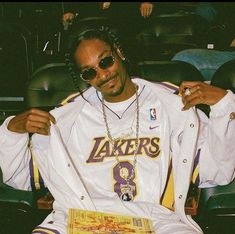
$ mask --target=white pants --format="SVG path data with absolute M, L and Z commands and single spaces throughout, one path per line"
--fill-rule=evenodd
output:
M 197 234 L 203 232 L 198 232 L 194 229 L 181 221 L 177 215 L 173 212 L 160 205 L 156 205 L 143 203 L 136 203 L 126 202 L 125 207 L 126 205 L 127 209 L 123 214 L 128 215 L 138 216 L 142 217 L 151 218 L 153 222 L 155 232 L 158 234 Z M 61 210 L 57 210 L 52 212 L 44 221 L 43 223 L 36 228 L 32 233 L 35 234 L 66 234 L 67 222 L 67 216 L 66 212 Z M 98 207 L 98 211 L 102 212 L 113 213 L 115 212 L 115 207 L 110 208 L 108 206 L 104 207 Z M 120 213 L 120 211 L 116 213 Z

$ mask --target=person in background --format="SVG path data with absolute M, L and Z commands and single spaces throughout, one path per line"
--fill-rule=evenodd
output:
M 102 16 L 104 15 L 104 11 L 108 9 L 109 8 L 109 4 L 106 3 L 108 2 L 100 2 L 102 3 L 97 2 L 93 2 L 89 3 L 85 2 L 63 2 L 64 6 L 64 13 L 62 17 L 62 23 L 64 26 L 65 30 L 67 30 L 70 25 L 72 25 L 75 19 L 76 18 L 77 18 L 81 19 L 85 17 L 91 17 Z
M 65 13 L 63 14 L 62 21 L 63 25 L 71 24 L 69 25 L 71 25 L 76 16 L 80 18 L 91 16 L 107 16 L 111 18 L 117 18 L 121 16 L 128 17 L 132 16 L 132 14 L 136 15 L 140 15 L 144 18 L 148 18 L 152 14 L 154 6 L 154 3 L 150 2 L 131 3 L 127 3 L 123 2 L 122 3 L 108 2 L 98 2 L 100 3 L 95 2 L 91 3 L 80 2 L 74 3 L 76 2 L 72 3 L 64 3 L 65 7 Z M 140 9 L 136 9 L 137 6 Z
M 154 3 L 150 2 L 144 2 L 140 3 L 140 12 L 142 17 L 146 18 L 150 17 L 153 11 L 154 5 Z

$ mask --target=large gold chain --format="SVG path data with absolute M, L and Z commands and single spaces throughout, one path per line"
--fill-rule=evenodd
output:
M 130 176 L 127 176 L 127 178 L 123 178 L 126 180 L 126 189 L 128 194 L 132 197 L 131 199 L 131 201 L 133 197 L 133 193 L 130 184 L 130 180 L 134 177 L 135 169 L 137 162 L 137 156 L 139 141 L 139 101 L 138 92 L 138 88 L 135 84 L 136 104 L 136 129 L 135 148 L 134 154 L 133 167 Z M 106 133 L 108 137 L 108 140 L 112 146 L 112 150 L 116 160 L 118 164 L 119 170 L 123 169 L 122 168 L 118 155 L 117 148 L 116 150 L 117 143 L 120 138 L 113 138 L 109 127 L 107 119 L 107 115 L 105 109 L 104 99 L 102 95 L 102 107 L 104 123 L 105 123 Z M 129 192 L 130 190 L 132 194 L 129 194 Z

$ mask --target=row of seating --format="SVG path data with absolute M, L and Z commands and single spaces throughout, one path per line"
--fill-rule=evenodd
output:
M 133 21 L 131 17 L 127 19 L 118 18 L 118 20 L 111 19 L 107 17 L 94 17 L 80 18 L 74 22 L 70 32 L 63 31 L 62 28 L 57 27 L 58 32 L 52 31 L 51 35 L 47 35 L 47 40 L 36 32 L 28 30 L 31 33 L 30 38 L 27 38 L 28 47 L 31 47 L 31 51 L 27 51 L 29 54 L 33 63 L 30 68 L 34 71 L 39 66 L 48 62 L 43 60 L 49 60 L 51 57 L 63 59 L 64 51 L 67 47 L 67 36 L 72 33 L 75 33 L 85 26 L 94 25 L 92 26 L 107 25 L 118 31 L 118 34 L 121 38 L 125 48 L 129 53 L 130 57 L 134 60 L 138 61 L 145 60 L 162 60 L 171 59 L 174 54 L 182 49 L 200 47 L 206 48 L 205 42 L 207 41 L 205 32 L 209 28 L 209 24 L 199 16 L 191 12 L 178 12 L 170 14 L 161 14 L 145 20 L 141 19 Z M 3 19 L 0 19 L 0 30 L 2 33 L 10 28 L 15 30 L 15 34 L 24 34 L 25 29 L 19 32 L 20 24 L 21 21 L 13 23 Z M 12 44 L 6 40 L 7 36 L 2 35 L 3 40 L 10 45 Z M 25 25 L 21 25 L 21 29 L 23 27 L 27 28 Z M 16 45 L 19 40 L 15 40 Z M 18 25 L 18 29 L 16 29 L 16 25 Z
M 50 63 L 57 62 L 64 63 L 64 54 L 68 46 L 67 43 L 70 36 L 77 34 L 86 27 L 105 25 L 116 31 L 120 38 L 127 55 L 135 66 L 133 67 L 138 67 L 138 63 L 148 60 L 170 60 L 175 53 L 183 49 L 203 46 L 198 43 L 203 41 L 201 36 L 207 26 L 200 17 L 192 13 L 182 12 L 171 14 L 164 14 L 144 20 L 140 21 L 134 25 L 132 21 L 125 21 L 119 20 L 120 22 L 111 21 L 105 17 L 91 17 L 78 20 L 72 27 L 70 31 L 65 34 L 58 31 L 58 38 L 53 42 L 49 37 L 43 48 L 37 46 L 41 42 L 23 25 L 18 22 L 8 22 L 0 19 L 0 49 L 1 47 L 0 60 L 1 64 L 3 64 L 0 68 L 0 78 L 2 86 L 0 93 L 0 106 L 2 113 L 1 119 L 8 115 L 7 112 L 16 113 L 17 109 L 14 106 L 25 108 L 25 88 L 30 79 L 35 76 L 32 74 L 43 65 Z M 5 107 L 6 99 L 8 105 Z
M 0 75 L 1 85 L 0 102 L 11 99 L 11 103 L 14 107 L 14 102 L 18 105 L 23 105 L 25 93 L 25 89 L 27 82 L 31 79 L 33 72 L 43 65 L 52 62 L 64 62 L 64 54 L 67 48 L 67 40 L 70 36 L 78 33 L 86 27 L 105 25 L 115 30 L 121 38 L 124 46 L 124 50 L 127 51 L 127 55 L 135 65 L 140 61 L 162 59 L 170 58 L 166 52 L 174 42 L 178 45 L 178 51 L 180 48 L 179 44 L 186 44 L 190 42 L 192 47 L 194 44 L 194 35 L 197 34 L 195 28 L 195 15 L 179 14 L 163 15 L 144 21 L 140 21 L 134 34 L 129 28 L 134 26 L 125 21 L 117 23 L 109 21 L 107 17 L 93 17 L 81 19 L 74 24 L 70 31 L 66 34 L 61 33 L 59 38 L 53 43 L 49 37 L 44 46 L 38 47 L 39 42 L 28 28 L 18 22 L 10 22 L 0 19 L 0 46 L 1 50 L 0 57 L 0 61 L 2 65 L 0 68 Z M 167 44 L 163 52 L 163 43 Z M 16 111 L 12 106 L 12 112 Z M 175 25 L 172 27 L 172 22 Z
M 104 25 L 113 29 L 119 36 L 124 47 L 132 61 L 155 60 L 170 60 L 175 53 L 184 49 L 193 48 L 206 48 L 206 44 L 210 39 L 206 37 L 206 32 L 209 28 L 209 24 L 201 17 L 191 12 L 178 12 L 170 14 L 163 14 L 144 20 L 138 20 L 133 23 L 132 19 L 126 20 L 118 19 L 118 21 L 111 21 L 106 17 L 90 17 L 77 20 L 73 25 L 68 34 L 77 34 L 86 27 Z
M 1 113 L 0 120 L 3 121 L 8 116 L 19 112 L 28 107 L 37 107 L 52 108 L 69 95 L 69 94 L 77 92 L 76 87 L 69 73 L 65 63 L 52 63 L 45 65 L 35 71 L 31 77 L 20 85 L 12 83 L 9 84 L 10 90 L 7 85 L 3 87 L 0 92 L 0 107 Z M 181 61 L 145 61 L 138 63 L 132 75 L 144 77 L 149 80 L 158 81 L 170 81 L 178 86 L 184 80 L 198 80 L 203 81 L 203 78 L 200 72 L 192 65 Z M 233 66 L 234 62 L 232 61 L 227 63 L 218 70 L 211 81 L 212 84 L 225 88 L 230 88 L 235 91 L 234 75 Z M 79 79 L 79 89 L 83 89 L 87 87 L 86 83 Z M 208 109 L 202 109 L 208 114 Z

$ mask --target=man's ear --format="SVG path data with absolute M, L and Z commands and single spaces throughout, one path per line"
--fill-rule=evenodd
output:
M 120 49 L 115 45 L 114 46 L 115 50 L 118 55 L 122 60 L 123 61 L 127 60 L 126 59 L 124 55 Z

